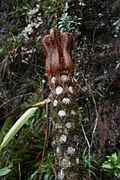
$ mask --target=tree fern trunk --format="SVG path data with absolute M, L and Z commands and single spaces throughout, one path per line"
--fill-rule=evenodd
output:
M 55 161 L 56 179 L 63 180 L 71 180 L 75 179 L 76 180 L 80 179 L 80 128 L 78 120 L 78 108 L 76 102 L 76 84 L 73 78 L 74 67 L 71 56 L 71 52 L 73 43 L 72 35 L 66 32 L 66 33 L 59 34 L 58 30 L 54 29 L 50 33 L 50 35 L 45 36 L 42 41 L 45 49 L 46 55 L 46 71 L 48 76 L 50 89 L 51 89 L 52 113 L 53 121 L 54 139 L 53 143 L 55 155 Z

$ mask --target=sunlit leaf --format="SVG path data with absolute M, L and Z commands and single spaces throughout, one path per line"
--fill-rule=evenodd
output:
M 5 168 L 0 169 L 0 177 L 1 177 L 8 174 L 8 173 L 12 170 L 7 167 L 3 167 Z
M 32 106 L 32 108 L 29 108 L 16 122 L 8 132 L 4 138 L 0 146 L 0 150 L 1 150 L 5 147 L 7 146 L 7 145 L 13 138 L 16 134 L 29 119 L 34 116 L 35 112 L 37 111 L 39 107 L 43 106 L 45 103 L 50 102 L 50 100 L 48 99 L 45 100 L 40 102 Z

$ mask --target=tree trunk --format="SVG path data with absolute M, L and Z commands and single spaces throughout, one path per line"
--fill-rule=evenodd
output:
M 74 179 L 76 180 L 80 179 L 80 127 L 78 119 L 78 108 L 76 102 L 76 84 L 73 78 L 74 67 L 71 56 L 71 52 L 73 43 L 73 39 L 72 35 L 66 32 L 66 33 L 59 34 L 58 30 L 54 29 L 50 33 L 50 35 L 45 36 L 42 41 L 45 49 L 46 55 L 46 71 L 49 80 L 49 84 L 51 91 L 52 113 L 53 121 L 54 139 L 53 144 L 55 156 L 55 165 L 56 175 L 55 179 L 64 180 L 70 180 Z

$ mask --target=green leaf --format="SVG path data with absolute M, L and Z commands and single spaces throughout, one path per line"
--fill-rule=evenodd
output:
M 118 169 L 117 168 L 114 172 L 114 174 L 119 180 L 120 178 L 120 170 Z
M 32 108 L 29 108 L 16 122 L 8 132 L 4 138 L 1 144 L 0 145 L 0 152 L 4 147 L 8 146 L 7 145 L 12 139 L 21 128 L 30 118 L 34 116 L 35 112 L 37 111 L 39 107 L 41 107 L 45 104 L 50 102 L 50 98 L 49 100 L 48 98 L 32 106 Z
M 103 162 L 102 168 L 107 169 L 113 169 L 114 167 L 110 164 L 106 162 L 104 164 Z
M 120 169 L 120 164 L 119 164 L 115 166 L 117 167 L 116 168 Z
M 5 167 L 1 169 L 0 170 L 0 177 L 1 177 L 8 174 L 10 171 L 11 173 L 11 169 L 7 168 L 9 167 Z
M 50 174 L 49 173 L 45 174 L 45 175 L 43 180 L 49 180 L 49 178 Z
M 54 175 L 51 175 L 49 178 L 49 180 L 53 180 L 54 179 Z
M 118 177 L 119 180 L 120 178 L 120 152 L 117 153 L 119 154 L 115 153 L 111 154 L 111 156 L 107 156 L 108 160 L 104 162 L 102 166 L 103 170 L 113 174 L 117 177 Z
M 38 107 L 34 107 L 36 108 L 31 108 L 26 111 L 16 122 L 8 132 L 4 138 L 0 146 L 0 152 L 4 147 L 8 146 L 7 145 L 13 138 L 23 125 L 27 122 L 29 118 L 33 116 L 36 111 L 37 111 Z
M 117 154 L 115 153 L 113 153 L 110 158 L 113 163 L 116 162 L 117 162 Z

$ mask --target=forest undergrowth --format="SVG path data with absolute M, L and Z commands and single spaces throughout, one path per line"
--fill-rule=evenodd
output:
M 74 40 L 74 47 L 72 53 L 75 66 L 75 71 L 74 76 L 78 85 L 77 94 L 77 101 L 79 108 L 79 118 L 78 122 L 81 126 L 81 149 L 82 159 L 81 159 L 83 179 L 116 180 L 120 178 L 120 58 L 119 60 L 120 46 L 119 36 L 120 32 L 120 14 L 119 10 L 120 4 L 118 0 L 114 1 L 112 0 L 106 1 L 98 0 L 59 0 L 61 1 L 53 0 L 27 0 L 21 1 L 19 0 L 3 1 L 0 2 L 0 143 L 2 143 L 3 139 L 9 130 L 14 124 L 25 112 L 29 108 L 33 105 L 46 99 L 50 93 L 47 77 L 45 71 L 45 56 L 41 41 L 44 36 L 48 34 L 51 28 L 57 28 L 61 33 L 66 31 L 72 33 Z M 52 145 L 53 132 L 52 131 L 52 122 L 51 118 L 50 103 L 46 103 L 46 105 L 39 107 L 34 114 L 15 135 L 15 136 L 6 147 L 1 150 L 0 155 L 0 176 L 1 180 L 14 180 L 18 179 L 31 180 L 40 180 L 54 179 L 55 175 L 54 164 L 54 155 Z

